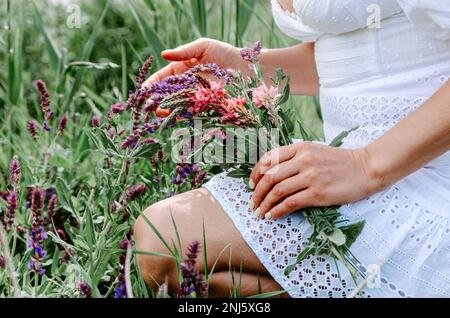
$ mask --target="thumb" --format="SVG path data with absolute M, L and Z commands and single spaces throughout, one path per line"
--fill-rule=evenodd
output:
M 207 46 L 207 39 L 200 39 L 195 41 L 178 47 L 178 48 L 167 50 L 162 52 L 162 57 L 167 60 L 172 61 L 185 61 L 193 59 L 200 59 L 204 54 L 206 50 Z

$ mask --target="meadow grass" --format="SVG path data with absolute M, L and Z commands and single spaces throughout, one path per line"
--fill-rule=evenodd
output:
M 283 47 L 297 43 L 279 32 L 271 18 L 269 1 L 251 0 L 142 0 L 130 1 L 120 0 L 74 1 L 80 5 L 81 25 L 71 29 L 66 22 L 73 12 L 67 12 L 68 4 L 54 5 L 55 1 L 19 0 L 6 0 L 1 3 L 0 20 L 4 24 L 0 31 L 0 178 L 0 192 L 10 190 L 8 166 L 13 156 L 17 156 L 22 166 L 22 185 L 20 189 L 20 203 L 14 224 L 21 229 L 7 233 L 6 239 L 23 296 L 40 297 L 84 297 L 78 285 L 83 281 L 90 286 L 94 297 L 113 297 L 119 285 L 120 255 L 125 252 L 118 247 L 141 211 L 151 204 L 175 193 L 186 191 L 190 187 L 176 187 L 171 182 L 172 167 L 168 165 L 154 171 L 144 164 L 138 164 L 125 182 L 114 173 L 122 174 L 123 168 L 111 172 L 104 168 L 103 154 L 95 151 L 89 133 L 91 116 L 104 114 L 115 101 L 125 101 L 132 86 L 136 70 L 150 54 L 156 57 L 155 70 L 167 64 L 160 56 L 160 52 L 203 36 L 225 41 L 240 46 L 248 46 L 260 39 L 265 47 Z M 58 213 L 49 228 L 46 248 L 48 253 L 44 263 L 47 273 L 43 276 L 34 275 L 27 267 L 31 254 L 27 244 L 32 218 L 27 205 L 30 189 L 37 186 L 47 189 L 55 189 L 59 199 Z M 44 119 L 39 104 L 39 97 L 34 85 L 36 79 L 45 79 L 50 91 L 55 119 L 65 114 L 69 117 L 69 125 L 63 135 L 52 138 L 41 132 L 39 142 L 34 141 L 27 130 L 27 123 L 31 118 L 41 123 Z M 315 97 L 292 97 L 287 106 L 294 118 L 300 119 L 319 139 L 322 135 L 320 107 Z M 131 216 L 125 221 L 111 211 L 112 198 L 123 192 L 125 185 L 142 182 L 150 186 L 150 194 L 133 203 Z M 154 295 L 146 286 L 132 257 L 131 278 L 134 297 L 149 297 Z M 0 268 L 0 297 L 14 297 L 14 291 L 6 268 Z M 174 259 L 180 264 L 183 254 L 178 245 L 166 242 Z M 5 215 L 7 206 L 5 200 L 0 199 L 0 207 Z M 148 181 L 157 175 L 160 181 L 157 185 Z M 58 123 L 54 121 L 52 129 L 56 132 Z M 231 296 L 240 296 L 236 289 Z

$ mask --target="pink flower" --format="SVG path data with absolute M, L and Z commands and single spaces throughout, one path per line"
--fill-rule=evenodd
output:
M 273 86 L 268 87 L 264 85 L 262 85 L 252 91 L 252 99 L 254 103 L 257 108 L 260 108 L 269 104 L 273 104 L 275 100 L 279 97 L 278 88 L 277 88 Z
M 239 124 L 240 122 L 239 118 L 241 117 L 240 114 L 245 108 L 245 105 L 247 101 L 245 98 L 239 97 L 237 98 L 230 98 L 226 100 L 226 107 L 224 111 L 225 112 L 222 118 L 222 123 L 229 124 Z
M 198 114 L 206 111 L 211 110 L 213 105 L 218 105 L 222 104 L 223 100 L 226 95 L 226 91 L 223 88 L 223 84 L 220 82 L 216 82 L 212 81 L 210 84 L 210 89 L 203 86 L 198 86 L 198 91 L 195 93 L 193 98 L 195 103 L 194 108 L 194 113 Z

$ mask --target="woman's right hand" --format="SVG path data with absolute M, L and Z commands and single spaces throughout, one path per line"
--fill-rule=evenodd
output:
M 173 75 L 181 74 L 198 64 L 211 63 L 216 63 L 222 68 L 228 69 L 226 68 L 243 71 L 245 67 L 245 63 L 240 56 L 240 50 L 230 44 L 207 38 L 200 38 L 200 39 L 177 48 L 162 52 L 162 57 L 171 62 L 171 63 L 154 74 L 143 84 L 148 87 L 153 83 L 162 81 L 167 77 Z

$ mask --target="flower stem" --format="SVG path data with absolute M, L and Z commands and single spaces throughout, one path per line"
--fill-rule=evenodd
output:
M 7 268 L 10 276 L 11 284 L 13 288 L 14 292 L 14 296 L 17 298 L 21 298 L 21 290 L 17 279 L 17 275 L 15 271 L 12 259 L 7 241 L 6 233 L 2 223 L 0 221 L 0 244 L 3 248 L 4 257 Z

